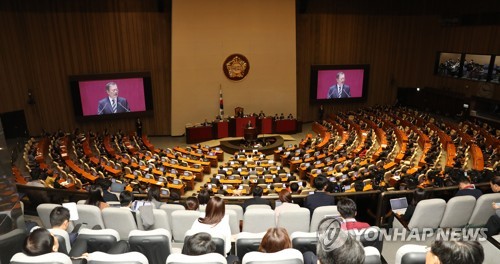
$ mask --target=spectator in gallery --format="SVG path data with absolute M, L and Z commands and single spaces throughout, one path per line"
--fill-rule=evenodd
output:
M 447 241 L 441 240 L 436 240 L 432 245 L 426 256 L 426 264 L 479 264 L 483 263 L 484 257 L 484 251 L 482 245 L 477 241 L 461 241 L 451 240 Z
M 110 206 L 104 199 L 103 196 L 103 191 L 101 186 L 97 184 L 90 186 L 89 192 L 89 196 L 85 203 L 85 204 L 89 205 L 93 205 L 98 207 L 102 210 Z
M 261 241 L 258 251 L 265 253 L 274 253 L 292 247 L 291 240 L 288 233 L 286 229 L 281 227 L 274 228 L 269 228 L 264 236 Z
M 310 210 L 311 217 L 316 208 L 321 206 L 334 205 L 334 197 L 330 195 L 325 192 L 325 188 L 327 187 L 328 179 L 321 175 L 317 176 L 314 180 L 314 186 L 317 190 L 312 194 L 311 194 L 307 197 L 306 198 L 304 202 L 304 206 Z
M 472 195 L 473 196 L 477 199 L 482 195 L 482 191 L 478 189 L 477 190 L 473 184 L 472 185 L 468 177 L 464 176 L 459 179 L 459 189 L 455 195 L 456 196 Z
M 252 191 L 253 197 L 254 198 L 249 199 L 244 202 L 242 206 L 244 211 L 245 211 L 248 206 L 251 205 L 258 204 L 262 204 L 271 206 L 271 201 L 266 199 L 261 198 L 262 195 L 264 191 L 263 191 L 262 187 L 258 186 L 255 186 Z
M 348 230 L 369 228 L 371 226 L 367 223 L 363 222 L 358 222 L 355 218 L 355 217 L 357 213 L 357 207 L 355 202 L 351 199 L 347 198 L 342 198 L 344 199 L 339 200 L 337 204 L 337 208 L 342 218 L 343 218 L 342 229 Z

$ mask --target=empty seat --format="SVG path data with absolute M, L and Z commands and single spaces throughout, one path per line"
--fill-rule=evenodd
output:
M 106 263 L 121 264 L 149 264 L 148 259 L 142 254 L 138 252 L 131 252 L 119 254 L 110 254 L 102 252 L 94 252 L 88 255 L 87 264 L 102 264 Z
M 238 222 L 243 220 L 243 209 L 241 205 L 233 204 L 226 204 L 225 206 L 226 212 L 229 208 L 229 210 L 234 210 L 236 213 Z
M 129 235 L 128 240 L 130 247 L 130 251 L 136 251 L 142 253 L 148 259 L 149 263 L 165 263 L 166 259 L 170 255 L 172 250 L 170 240 L 171 242 L 171 236 L 170 232 L 165 229 L 156 229 L 147 231 L 137 230 L 131 231 Z
M 79 219 L 73 221 L 74 225 L 81 224 L 82 224 L 82 227 L 95 228 L 93 227 L 98 226 L 101 228 L 105 228 L 105 226 L 102 217 L 101 211 L 97 206 L 81 204 L 77 204 L 76 206 L 79 217 Z
M 137 230 L 137 226 L 133 215 L 131 211 L 127 208 L 113 208 L 109 207 L 102 210 L 102 215 L 106 228 L 110 228 L 116 230 L 119 234 L 121 239 L 126 240 L 131 230 Z
M 237 257 L 241 260 L 246 253 L 254 251 L 258 251 L 258 249 L 260 245 L 262 239 L 265 234 L 265 232 L 258 233 L 254 233 L 242 232 L 237 235 L 235 243 L 235 250 Z
M 479 197 L 476 202 L 475 207 L 469 220 L 468 225 L 472 227 L 480 227 L 484 226 L 491 215 L 496 214 L 492 206 L 492 202 L 500 202 L 500 193 L 490 193 L 488 194 L 484 194 Z
M 100 251 L 107 252 L 120 240 L 120 236 L 116 230 L 110 229 L 93 230 L 85 228 L 81 229 L 75 242 L 72 247 L 72 255 L 78 256 L 86 252 L 90 253 L 96 251 Z M 85 242 L 82 248 L 77 248 L 83 242 Z
M 181 210 L 177 210 L 172 213 L 172 224 L 173 238 L 175 242 L 183 242 L 184 240 L 185 234 L 192 226 L 194 222 L 200 217 L 200 213 L 197 211 Z
M 64 253 L 65 254 L 69 254 L 70 250 L 71 252 L 71 247 L 69 235 L 67 231 L 60 229 L 48 229 L 48 230 L 51 234 L 55 236 L 59 243 L 59 247 L 58 252 Z
M 153 209 L 154 221 L 154 222 L 153 226 L 149 228 L 149 230 L 158 229 L 158 228 L 162 228 L 170 232 L 171 232 L 167 214 L 164 210 L 158 209 Z M 140 230 L 145 230 L 141 216 L 141 212 L 137 211 L 135 216 L 136 218 L 137 228 Z
M 225 211 L 225 214 L 229 216 L 229 223 L 232 235 L 240 233 L 240 222 L 238 219 L 237 214 L 234 210 L 230 209 Z
M 275 215 L 273 210 L 269 208 L 260 208 L 248 210 L 249 206 L 245 212 L 244 217 L 243 232 L 258 233 L 262 232 L 266 232 L 269 227 L 275 227 Z
M 217 253 L 211 253 L 202 255 L 194 256 L 186 255 L 178 253 L 175 253 L 170 255 L 167 259 L 166 263 L 169 264 L 195 264 L 199 263 L 208 264 L 227 264 L 226 258 L 224 256 Z
M 404 245 L 399 248 L 396 253 L 395 262 L 397 264 L 422 264 L 426 262 L 426 252 L 427 254 L 426 246 L 407 244 L 409 245 Z
M 320 206 L 322 207 L 317 207 L 314 211 L 312 215 L 309 232 L 313 232 L 317 231 L 317 228 L 321 220 L 328 216 L 336 217 L 340 216 L 340 214 L 337 209 L 337 206 Z
M 476 199 L 472 196 L 458 196 L 450 199 L 447 203 L 445 211 L 439 227 L 446 228 L 458 228 L 466 226 L 471 216 L 474 209 L 476 203 Z
M 27 234 L 24 228 L 17 228 L 7 233 L 0 235 L 0 263 L 8 263 L 11 258 L 17 253 L 22 251 L 23 244 Z
M 70 257 L 62 253 L 58 252 L 52 252 L 50 253 L 37 256 L 29 256 L 23 253 L 17 253 L 11 258 L 10 263 L 13 264 L 26 264 L 30 263 L 45 264 L 72 264 Z
M 276 263 L 285 264 L 303 264 L 303 257 L 301 252 L 297 250 L 292 248 L 288 248 L 274 253 L 250 252 L 245 255 L 242 260 L 242 264 L 272 264 Z
M 271 206 L 264 204 L 255 204 L 247 206 L 245 211 L 252 209 L 272 209 Z M 266 187 L 267 189 L 267 184 Z
M 296 208 L 296 209 L 284 211 L 279 214 L 277 226 L 285 228 L 290 234 L 297 231 L 301 232 L 305 232 L 309 231 L 310 223 L 310 211 L 306 208 Z
M 380 264 L 382 263 L 381 259 L 381 255 L 379 251 L 379 250 L 374 247 L 368 246 L 369 247 L 364 247 L 365 257 L 364 264 Z
M 381 231 L 379 227 L 375 226 L 371 226 L 371 227 L 364 229 L 355 231 L 353 230 L 349 230 L 349 233 L 355 237 L 357 241 L 358 241 L 365 247 L 374 247 L 380 252 L 382 252 L 384 239 L 381 235 Z
M 183 205 L 177 204 L 163 204 L 160 206 L 160 210 L 164 210 L 167 214 L 168 221 L 170 226 L 169 230 L 173 231 L 172 216 L 172 212 L 179 210 L 185 210 L 185 208 Z M 174 236 L 175 238 L 175 235 Z
M 415 209 L 413 216 L 408 224 L 408 228 L 410 229 L 417 228 L 420 232 L 424 228 L 431 228 L 435 229 L 439 227 L 446 207 L 446 202 L 442 199 L 426 199 L 428 200 L 423 200 L 418 203 Z M 402 224 L 396 218 L 394 221 L 394 226 L 401 228 Z

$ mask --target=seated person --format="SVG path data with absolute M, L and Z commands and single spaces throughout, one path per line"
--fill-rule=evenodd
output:
M 340 223 L 335 218 L 325 218 L 320 223 L 318 227 L 318 243 L 316 251 L 316 254 L 310 251 L 304 253 L 304 264 L 340 264 L 338 263 L 347 264 L 362 264 L 365 260 L 365 252 L 363 246 L 350 235 L 339 227 Z M 336 237 L 336 241 L 332 242 L 332 237 Z M 338 241 L 342 243 L 337 243 Z
M 53 252 L 57 252 L 59 247 L 58 241 L 47 229 L 43 228 L 37 228 L 29 234 L 29 236 L 25 239 L 23 247 L 23 251 L 26 255 L 31 256 L 37 256 L 47 254 Z
M 53 209 L 50 214 L 50 222 L 53 230 L 54 229 L 60 229 L 66 231 L 67 231 L 69 224 L 70 216 L 70 212 L 67 208 L 60 206 L 58 206 Z M 70 239 L 70 244 L 72 245 L 76 239 L 78 235 L 78 228 L 75 227 L 71 233 L 67 233 Z
M 334 197 L 326 193 L 325 190 L 327 186 L 328 180 L 327 178 L 321 175 L 317 176 L 314 180 L 314 186 L 316 189 L 315 193 L 308 196 L 307 196 L 304 202 L 304 206 L 310 210 L 311 217 L 316 208 L 322 206 L 334 205 Z
M 261 241 L 258 251 L 265 253 L 274 253 L 292 247 L 291 240 L 286 229 L 281 227 L 277 227 L 275 228 L 269 228 L 264 236 Z
M 279 200 L 282 202 L 281 205 L 277 206 L 274 211 L 275 211 L 275 218 L 276 224 L 278 223 L 278 219 L 280 214 L 283 212 L 292 210 L 300 208 L 298 204 L 294 204 L 293 201 L 291 192 L 286 189 L 282 189 L 279 193 Z
M 199 203 L 198 198 L 194 197 L 195 196 L 191 196 L 186 198 L 185 206 L 186 210 L 188 210 L 197 211 L 199 208 Z
M 102 187 L 99 185 L 95 184 L 90 187 L 89 192 L 89 196 L 85 203 L 85 204 L 89 205 L 93 205 L 99 207 L 99 209 L 103 210 L 105 208 L 109 207 L 109 204 L 104 200 Z
M 210 234 L 205 232 L 201 232 L 191 236 L 184 244 L 182 250 L 182 254 L 193 256 L 202 255 L 210 253 L 215 252 L 216 248 L 215 242 L 213 242 Z
M 263 191 L 262 187 L 258 186 L 255 186 L 252 191 L 253 197 L 254 198 L 249 199 L 244 202 L 242 206 L 244 211 L 245 211 L 248 206 L 251 205 L 259 204 L 263 204 L 271 206 L 271 202 L 272 201 L 261 198 Z
M 414 190 L 413 197 L 411 202 L 408 206 L 404 214 L 403 215 L 399 215 L 404 222 L 409 223 L 413 215 L 417 205 L 420 201 L 427 199 L 427 192 L 424 190 L 426 189 L 418 188 Z
M 436 240 L 432 245 L 426 256 L 426 264 L 479 264 L 483 263 L 484 257 L 484 253 L 483 248 L 479 242 L 475 241 L 444 241 Z
M 469 179 L 470 178 L 468 178 L 464 176 L 459 179 L 459 191 L 454 195 L 457 196 L 471 195 L 473 196 L 477 199 L 482 195 L 482 191 L 478 189 L 476 189 L 474 185 L 472 185 Z
M 120 206 L 123 208 L 127 208 L 131 210 L 132 210 L 133 200 L 134 202 L 134 197 L 132 193 L 129 191 L 125 190 L 120 193 L 120 198 L 119 196 L 120 202 Z
M 371 226 L 367 223 L 363 222 L 358 222 L 355 218 L 355 217 L 357 213 L 357 207 L 355 202 L 351 199 L 347 198 L 342 198 L 344 199 L 339 200 L 337 204 L 337 208 L 342 218 L 343 218 L 342 229 L 348 230 L 357 229 L 363 229 L 368 228 Z
M 500 204 L 500 201 L 497 201 L 492 204 L 493 209 L 495 210 L 495 214 L 492 215 L 488 220 L 485 227 L 487 228 L 486 234 L 489 236 L 493 236 L 499 234 L 500 232 L 500 206 L 496 204 Z M 496 193 L 500 192 L 500 176 L 496 176 L 491 179 L 490 184 L 492 191 Z

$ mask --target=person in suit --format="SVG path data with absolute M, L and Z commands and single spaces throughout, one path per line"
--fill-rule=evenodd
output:
M 322 175 L 318 176 L 314 179 L 314 186 L 317 190 L 312 194 L 307 197 L 306 198 L 304 202 L 304 207 L 308 208 L 310 211 L 311 216 L 316 208 L 322 206 L 334 205 L 334 197 L 330 195 L 325 192 L 325 188 L 327 187 L 328 179 Z
M 361 229 L 369 228 L 371 226 L 367 223 L 363 222 L 358 222 L 355 218 L 355 217 L 357 213 L 357 208 L 356 204 L 353 200 L 348 198 L 344 198 L 344 199 L 339 200 L 337 204 L 337 208 L 340 214 L 343 219 L 343 222 L 341 228 L 346 230 Z
M 253 190 L 252 189 L 253 198 L 246 200 L 242 206 L 244 211 L 246 211 L 246 209 L 249 205 L 262 204 L 271 206 L 271 202 L 272 201 L 261 198 L 263 191 L 262 187 L 258 186 L 255 186 Z
M 127 99 L 122 97 L 118 97 L 118 93 L 119 91 L 116 82 L 110 82 L 106 84 L 106 90 L 108 97 L 101 99 L 98 104 L 98 108 L 97 113 L 98 115 L 107 114 L 119 113 L 130 112 L 130 110 Z
M 336 76 L 337 84 L 330 87 L 328 91 L 327 98 L 327 99 L 342 98 L 350 98 L 351 96 L 350 92 L 350 88 L 349 86 L 344 84 L 345 82 L 345 74 L 342 72 L 338 72 Z
M 477 199 L 482 195 L 482 191 L 478 189 L 476 189 L 474 185 L 471 184 L 469 179 L 466 177 L 461 177 L 459 181 L 459 191 L 454 195 L 457 196 L 471 195 L 473 196 Z

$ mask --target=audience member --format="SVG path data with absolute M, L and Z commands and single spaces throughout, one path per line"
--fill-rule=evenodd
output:
M 147 201 L 152 203 L 154 209 L 159 209 L 162 204 L 162 203 L 160 200 L 160 187 L 153 185 L 152 184 L 149 188 L 147 196 Z
M 367 223 L 363 222 L 358 222 L 355 218 L 355 217 L 357 213 L 357 207 L 355 202 L 351 199 L 347 198 L 342 198 L 344 199 L 339 200 L 337 204 L 337 207 L 338 211 L 343 219 L 342 228 L 346 230 L 359 229 L 369 228 L 371 226 Z
M 457 196 L 471 195 L 473 196 L 477 199 L 482 195 L 482 191 L 478 189 L 476 189 L 474 185 L 470 182 L 469 178 L 465 177 L 461 177 L 459 180 L 459 191 L 454 195 Z
M 263 238 L 261 242 L 258 251 L 265 253 L 274 253 L 292 247 L 291 240 L 288 233 L 286 229 L 281 227 L 274 228 L 269 228 Z
M 492 236 L 496 235 L 500 233 L 500 201 L 497 201 L 492 204 L 493 209 L 495 210 L 495 214 L 492 215 L 488 220 L 485 227 L 488 228 L 486 232 L 488 236 Z M 496 193 L 500 192 L 500 176 L 496 176 L 491 179 L 490 184 L 492 191 Z
M 316 208 L 322 206 L 334 205 L 334 197 L 326 193 L 325 191 L 326 185 L 327 187 L 328 180 L 327 178 L 321 175 L 317 176 L 314 180 L 314 186 L 316 189 L 316 191 L 305 199 L 304 206 L 310 210 L 311 217 Z
M 70 212 L 67 208 L 60 206 L 58 206 L 53 209 L 50 214 L 50 220 L 51 228 L 54 229 L 59 229 L 63 230 L 67 232 L 68 227 L 70 222 L 69 223 L 70 217 Z M 78 228 L 74 228 L 71 233 L 68 233 L 69 238 L 70 240 L 70 244 L 73 244 L 76 239 L 78 235 Z
M 215 252 L 216 248 L 216 244 L 212 240 L 211 234 L 204 232 L 200 232 L 193 235 L 187 239 L 183 246 L 182 250 L 182 254 L 193 256 L 197 256 Z
M 277 225 L 279 216 L 282 212 L 300 208 L 299 205 L 293 203 L 291 192 L 286 189 L 282 189 L 279 193 L 279 200 L 281 201 L 281 205 L 277 206 L 274 211 L 275 211 L 275 215 L 276 223 Z
M 132 192 L 125 190 L 120 193 L 120 206 L 123 208 L 127 208 L 131 209 L 134 199 Z
M 37 228 L 30 233 L 29 236 L 25 239 L 23 247 L 23 251 L 26 255 L 31 256 L 37 256 L 53 252 L 57 252 L 59 247 L 58 241 L 47 229 L 43 228 Z
M 108 179 L 99 178 L 97 181 L 97 185 L 98 183 L 101 187 L 103 191 L 103 198 L 105 202 L 114 201 L 119 201 L 118 197 L 114 194 L 109 191 L 112 184 L 112 182 Z
M 109 207 L 109 204 L 104 201 L 103 195 L 103 191 L 100 185 L 95 184 L 90 187 L 89 192 L 89 196 L 85 204 L 89 205 L 93 205 L 99 207 L 101 210 L 105 208 Z
M 195 196 L 191 196 L 186 198 L 185 206 L 186 210 L 190 210 L 197 211 L 199 208 L 199 203 L 198 198 L 194 197 Z
M 262 187 L 258 186 L 255 186 L 252 191 L 253 197 L 254 198 L 249 199 L 244 202 L 242 206 L 244 211 L 246 210 L 246 209 L 249 205 L 262 204 L 271 206 L 271 202 L 272 201 L 261 198 L 263 191 Z
M 442 241 L 438 240 L 433 243 L 431 247 L 426 256 L 426 264 L 479 264 L 483 263 L 484 257 L 484 253 L 483 248 L 479 242 L 475 241 Z
M 225 252 L 229 253 L 231 249 L 231 232 L 229 222 L 229 216 L 225 214 L 225 204 L 223 199 L 217 196 L 210 199 L 206 207 L 205 216 L 197 219 L 192 225 L 191 230 L 195 233 L 202 232 L 217 233 L 223 235 L 225 238 Z

